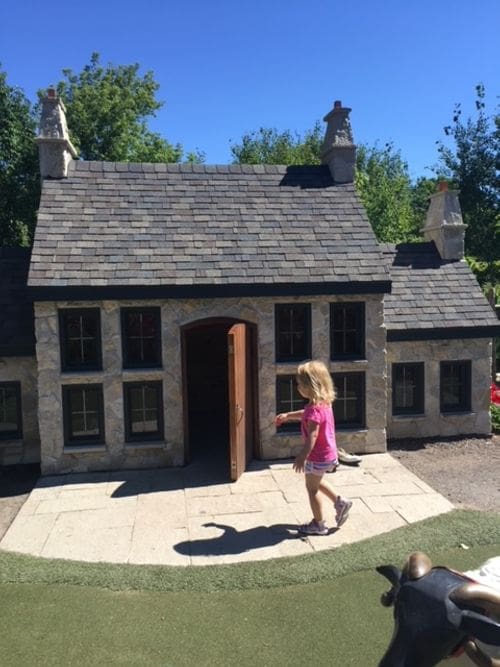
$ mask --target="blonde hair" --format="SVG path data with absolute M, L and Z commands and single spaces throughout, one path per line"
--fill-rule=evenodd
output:
M 326 403 L 332 404 L 336 397 L 336 392 L 332 378 L 325 364 L 320 361 L 310 361 L 300 365 L 297 370 L 297 380 L 307 397 L 313 404 Z

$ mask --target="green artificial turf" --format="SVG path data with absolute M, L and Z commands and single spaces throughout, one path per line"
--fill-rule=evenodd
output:
M 366 540 L 334 549 L 297 557 L 215 566 L 178 567 L 76 562 L 59 560 L 48 560 L 0 551 L 0 583 L 62 583 L 85 586 L 89 585 L 116 590 L 185 591 L 210 592 L 220 590 L 242 590 L 271 588 L 328 581 L 353 572 L 372 569 L 382 563 L 401 563 L 409 552 L 418 550 L 427 552 L 431 555 L 460 545 L 475 546 L 500 543 L 500 514 L 460 510 L 424 520 Z
M 392 634 L 392 611 L 381 606 L 380 594 L 389 588 L 388 582 L 374 571 L 376 565 L 386 563 L 402 564 L 408 553 L 416 549 L 426 551 L 434 562 L 462 570 L 473 568 L 487 558 L 500 553 L 500 515 L 458 511 L 384 534 L 363 542 L 308 556 L 234 565 L 179 568 L 75 563 L 68 561 L 50 561 L 0 552 L 0 663 L 3 667 L 88 665 L 173 666 L 209 665 L 298 666 L 306 664 L 366 667 L 376 666 Z

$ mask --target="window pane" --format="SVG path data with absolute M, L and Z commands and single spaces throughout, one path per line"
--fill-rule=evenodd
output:
M 80 368 L 95 369 L 100 367 L 100 324 L 99 311 L 95 309 L 72 311 L 60 310 L 61 352 L 62 366 L 63 370 L 71 370 Z
M 99 403 L 99 399 L 97 391 L 94 389 L 85 389 L 84 391 L 85 405 L 85 409 L 88 413 L 89 411 L 96 412 L 98 411 Z
M 17 432 L 19 427 L 18 420 L 18 414 L 19 410 L 17 389 L 14 387 L 0 387 L 0 432 Z
M 157 391 L 155 388 L 148 386 L 144 387 L 144 405 L 145 409 L 152 409 L 156 411 L 157 405 Z
M 66 444 L 70 445 L 88 442 L 93 443 L 100 442 L 104 438 L 103 427 L 102 400 L 102 390 L 100 385 L 74 387 L 68 386 L 63 387 L 63 396 L 65 427 Z
M 85 411 L 84 410 L 84 393 L 82 389 L 70 389 L 71 397 L 71 413 L 81 412 Z
M 140 313 L 127 313 L 126 328 L 127 326 L 127 333 L 129 337 L 140 337 L 141 333 L 141 318 Z
M 81 348 L 81 344 L 79 339 L 68 339 L 66 345 L 66 361 L 67 365 L 76 365 L 81 363 L 83 359 Z
M 364 329 L 364 303 L 347 303 L 343 304 L 331 304 L 330 316 L 331 320 L 331 359 L 348 358 L 358 358 L 364 356 L 364 340 L 365 336 Z
M 151 340 L 145 339 L 142 341 L 141 354 L 141 358 L 140 360 L 144 362 L 155 363 L 157 358 L 157 349 L 156 340 Z
M 98 335 L 97 324 L 97 317 L 93 314 L 87 314 L 82 316 L 81 322 L 82 332 L 82 336 L 85 338 L 94 338 Z
M 459 362 L 441 362 L 441 410 L 445 412 L 462 411 L 470 411 L 471 377 L 471 366 L 470 361 L 461 361 Z
M 72 435 L 76 437 L 95 436 L 99 434 L 99 423 L 98 406 L 99 402 L 97 390 L 92 389 L 72 389 L 71 410 L 71 427 Z
M 161 412 L 162 408 L 161 391 L 161 382 L 156 383 L 132 384 L 124 384 L 127 433 L 128 440 L 133 436 L 152 437 L 163 437 Z
M 156 323 L 154 315 L 150 313 L 143 313 L 142 316 L 142 333 L 141 331 L 143 337 L 156 337 Z
M 85 423 L 84 414 L 80 412 L 81 413 L 73 413 L 71 420 L 71 430 L 73 436 L 81 436 L 85 435 Z
M 161 362 L 160 341 L 160 309 L 146 309 L 139 311 L 123 311 L 123 331 L 122 331 L 124 351 L 124 363 L 125 367 L 148 367 L 159 366 Z
M 409 363 L 403 363 L 393 364 L 392 371 L 392 396 L 393 414 L 405 415 L 406 414 L 416 414 L 424 412 L 424 366 L 423 362 L 413 362 Z
M 276 413 L 287 412 L 291 412 L 303 409 L 307 401 L 300 395 L 297 389 L 296 380 L 295 376 L 278 376 L 276 384 Z M 295 422 L 290 422 L 283 424 L 277 428 L 277 432 L 296 432 L 300 431 L 300 421 Z
M 98 355 L 98 346 L 96 338 L 92 338 L 88 339 L 83 339 L 82 344 L 82 362 L 91 362 L 96 360 Z
M 131 410 L 132 412 L 138 410 L 142 410 L 142 391 L 140 387 L 129 388 L 129 399 Z
M 276 330 L 276 357 L 278 361 L 283 361 L 300 360 L 310 357 L 310 304 L 277 304 L 275 308 Z
M 363 428 L 365 419 L 364 412 L 365 399 L 364 394 L 364 373 L 354 372 L 352 373 L 336 373 L 332 375 L 337 392 L 337 397 L 333 406 L 336 424 L 337 426 L 347 428 Z
M 127 343 L 127 355 L 129 362 L 139 362 L 143 360 L 142 343 L 141 339 L 129 339 Z
M 86 422 L 85 426 L 87 435 L 99 435 L 99 421 L 97 412 L 87 412 L 85 416 L 86 416 Z
M 80 317 L 76 315 L 67 314 L 65 315 L 66 327 L 66 335 L 70 338 L 79 338 L 81 334 L 81 321 Z

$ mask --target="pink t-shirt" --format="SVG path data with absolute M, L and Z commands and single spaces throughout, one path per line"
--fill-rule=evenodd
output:
M 307 458 L 311 461 L 322 462 L 328 462 L 337 460 L 337 451 L 335 435 L 335 426 L 333 412 L 331 406 L 327 404 L 319 404 L 317 405 L 307 405 L 304 410 L 301 422 L 301 429 L 303 437 L 306 438 L 308 431 L 307 422 L 310 421 L 319 424 L 319 432 L 314 446 L 311 452 Z

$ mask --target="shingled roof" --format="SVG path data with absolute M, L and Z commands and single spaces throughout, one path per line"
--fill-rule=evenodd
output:
M 0 255 L 0 356 L 35 356 L 35 343 L 33 301 L 27 294 L 26 286 L 30 257 L 30 249 L 24 248 L 13 248 L 1 247 Z
M 500 335 L 500 324 L 493 310 L 484 296 L 473 273 L 464 261 L 446 261 L 442 260 L 433 242 L 402 244 L 396 246 L 387 244 L 381 246 L 384 253 L 391 261 L 390 271 L 392 280 L 392 292 L 384 297 L 385 307 L 385 318 L 388 340 L 411 340 L 420 339 L 474 337 L 487 337 Z
M 36 289 L 37 298 L 48 298 L 60 289 L 78 296 L 78 290 L 91 287 L 93 292 L 135 294 L 132 288 L 141 287 L 166 296 L 225 294 L 224 290 L 242 294 L 291 293 L 386 292 L 391 288 L 388 269 L 353 185 L 334 185 L 327 166 L 198 165 L 137 164 L 73 161 L 66 179 L 44 181 L 28 284 Z

